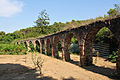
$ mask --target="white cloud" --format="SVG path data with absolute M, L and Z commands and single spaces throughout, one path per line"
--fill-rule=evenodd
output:
M 9 17 L 17 13 L 22 11 L 23 3 L 17 0 L 0 0 L 0 16 L 7 17 Z

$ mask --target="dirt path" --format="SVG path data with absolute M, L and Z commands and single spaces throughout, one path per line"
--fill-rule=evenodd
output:
M 31 59 L 31 55 L 30 54 L 28 55 L 0 55 L 0 80 L 113 80 L 112 77 L 113 73 L 114 75 L 115 68 L 115 64 L 113 63 L 107 62 L 109 61 L 104 61 L 104 59 L 99 57 L 97 60 L 97 63 L 95 63 L 95 56 L 93 59 L 95 65 L 86 67 L 80 67 L 79 64 L 79 56 L 77 55 L 71 55 L 71 59 L 72 59 L 75 61 L 67 62 L 57 59 L 56 59 L 42 54 L 38 55 L 45 59 L 44 60 L 43 68 L 42 69 L 43 74 L 42 78 L 39 74 L 39 72 L 33 69 L 34 67 L 34 66 Z

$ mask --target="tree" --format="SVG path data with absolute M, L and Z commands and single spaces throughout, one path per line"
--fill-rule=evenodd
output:
M 1 30 L 0 35 L 5 36 L 5 32 L 3 30 L 2 32 Z
M 39 14 L 38 19 L 34 22 L 36 23 L 36 27 L 39 27 L 41 31 L 41 33 L 45 33 L 45 30 L 48 25 L 49 25 L 49 19 L 50 21 L 49 16 L 46 12 L 46 10 L 42 10 Z
M 120 6 L 118 4 L 114 4 L 115 9 L 114 7 L 114 9 L 110 9 L 107 13 L 108 13 L 109 17 L 111 17 L 111 18 L 115 16 L 120 15 Z
M 114 4 L 115 8 L 116 12 L 117 10 L 117 15 L 120 15 L 120 6 L 118 4 Z
M 110 18 L 111 16 L 111 18 L 117 15 L 117 13 L 116 9 L 111 9 L 107 12 L 109 16 Z

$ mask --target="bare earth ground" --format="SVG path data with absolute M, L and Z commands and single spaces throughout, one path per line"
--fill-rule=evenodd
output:
M 79 64 L 79 56 L 77 55 L 71 55 L 71 59 L 74 60 L 70 62 L 66 62 L 59 59 L 52 58 L 52 57 L 41 54 L 37 55 L 40 56 L 44 59 L 43 67 L 42 70 L 43 76 L 41 76 L 39 75 L 39 71 L 36 71 L 34 68 L 33 70 L 34 66 L 32 62 L 31 55 L 32 54 L 27 54 L 29 55 L 0 55 L 0 80 L 113 80 L 113 76 L 115 71 L 115 63 L 107 62 L 109 61 L 104 61 L 105 59 L 98 57 L 97 59 L 97 63 L 95 63 L 95 61 L 96 57 L 93 58 L 94 64 L 93 66 L 84 67 L 80 67 Z

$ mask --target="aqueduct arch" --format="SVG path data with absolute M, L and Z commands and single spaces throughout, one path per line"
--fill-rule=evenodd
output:
M 80 60 L 81 66 L 88 65 L 88 60 L 92 65 L 92 42 L 95 35 L 102 27 L 106 27 L 109 28 L 116 38 L 119 44 L 119 49 L 118 54 L 117 65 L 116 63 L 117 72 L 120 73 L 120 16 L 110 19 L 102 20 L 90 23 L 91 24 L 88 24 L 75 28 L 63 31 L 53 34 L 44 36 L 45 37 L 40 37 L 33 40 L 40 40 L 40 52 L 48 52 L 46 53 L 48 54 L 50 49 L 49 48 L 50 43 L 52 47 L 52 56 L 56 57 L 58 54 L 58 50 L 57 50 L 59 39 L 61 42 L 63 56 L 62 58 L 67 61 L 71 60 L 70 59 L 69 50 L 68 48 L 70 44 L 69 44 L 71 39 L 73 35 L 75 35 L 78 41 L 80 50 L 80 57 L 81 55 Z M 29 46 L 29 40 L 30 39 L 26 40 L 27 46 Z M 19 42 L 18 40 L 17 44 Z M 71 34 L 72 33 L 74 34 Z M 45 51 L 44 50 L 45 48 Z

